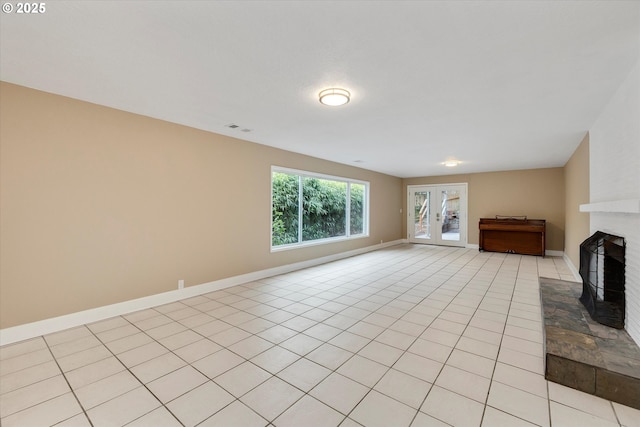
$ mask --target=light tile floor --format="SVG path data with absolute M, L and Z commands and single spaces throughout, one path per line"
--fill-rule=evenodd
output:
M 281 426 L 491 426 L 640 426 L 640 411 L 545 381 L 543 374 L 543 339 L 538 288 L 538 276 L 574 280 L 563 259 L 484 253 L 469 249 L 401 245 L 367 254 L 199 296 L 2 347 L 0 351 L 0 410 L 2 426 Z

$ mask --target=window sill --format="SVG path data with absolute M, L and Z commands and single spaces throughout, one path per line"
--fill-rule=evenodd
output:
M 272 246 L 270 251 L 271 253 L 291 250 L 316 246 L 324 245 L 334 243 L 349 241 L 366 238 L 370 236 L 367 234 L 363 234 L 347 237 L 337 237 L 310 241 L 299 243 L 284 245 L 276 246 Z

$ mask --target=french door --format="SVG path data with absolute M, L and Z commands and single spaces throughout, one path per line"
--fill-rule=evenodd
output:
M 467 243 L 467 183 L 461 184 L 426 185 L 420 186 L 408 186 L 408 221 L 407 226 L 408 240 L 413 243 L 417 243 L 465 247 Z

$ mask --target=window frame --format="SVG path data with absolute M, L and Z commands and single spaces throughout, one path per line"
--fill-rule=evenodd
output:
M 270 173 L 270 247 L 271 252 L 276 252 L 312 246 L 328 244 L 338 242 L 369 237 L 370 195 L 370 182 L 362 180 L 331 175 L 277 166 L 272 166 Z M 303 187 L 301 183 L 306 178 L 313 178 L 346 183 L 345 220 L 345 235 L 305 241 L 303 240 Z M 273 241 L 273 181 L 274 173 L 280 173 L 298 176 L 299 187 L 298 206 L 298 242 L 274 246 Z M 364 186 L 363 227 L 362 233 L 351 235 L 351 184 L 355 184 Z

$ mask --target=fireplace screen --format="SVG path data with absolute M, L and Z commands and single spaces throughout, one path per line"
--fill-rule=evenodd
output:
M 598 231 L 582 243 L 580 249 L 580 274 L 583 280 L 583 291 L 580 300 L 586 308 L 592 318 L 602 324 L 620 329 L 624 328 L 625 310 L 625 243 L 624 238 L 608 234 Z

